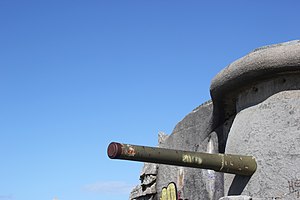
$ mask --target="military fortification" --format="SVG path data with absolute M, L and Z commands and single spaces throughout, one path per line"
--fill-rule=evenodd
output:
M 173 199 L 192 200 L 205 199 L 203 200 L 248 199 L 300 199 L 300 41 L 293 41 L 284 43 L 262 47 L 254 50 L 247 55 L 233 62 L 214 77 L 210 85 L 211 100 L 196 108 L 177 124 L 170 136 L 160 133 L 158 147 L 185 151 L 241 155 L 254 157 L 257 164 L 256 171 L 251 175 L 244 175 L 224 173 L 209 169 L 202 169 L 153 163 L 145 163 L 140 176 L 141 184 L 134 188 L 130 196 L 130 200 L 168 200 Z M 227 165 L 234 165 L 230 161 Z

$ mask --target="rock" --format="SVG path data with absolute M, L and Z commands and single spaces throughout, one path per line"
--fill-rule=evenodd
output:
M 159 146 L 164 143 L 165 143 L 165 142 L 169 135 L 168 135 L 163 132 L 161 130 L 158 134 L 158 142 Z
M 156 183 L 154 182 L 151 186 L 147 187 L 144 190 L 143 187 L 140 185 L 136 186 L 132 191 L 130 195 L 130 200 L 156 200 Z
M 248 196 L 245 196 L 242 195 L 238 196 L 226 196 L 219 199 L 220 200 L 254 200 L 254 199 Z
M 158 169 L 158 165 L 157 164 L 149 163 L 144 163 L 143 169 L 142 169 L 140 177 L 140 181 L 141 181 L 140 185 L 136 186 L 132 191 L 129 199 L 134 200 L 155 200 L 156 196 L 156 178 Z
M 145 176 L 148 175 L 152 175 L 156 176 L 157 174 L 158 168 L 158 164 L 150 163 L 144 163 L 144 165 L 140 175 L 140 180 L 142 181 Z

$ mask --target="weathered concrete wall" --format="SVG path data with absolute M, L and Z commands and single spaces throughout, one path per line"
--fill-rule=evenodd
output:
M 250 178 L 225 174 L 225 195 L 236 195 L 243 194 L 258 198 L 275 198 L 294 199 L 299 196 L 296 186 L 300 177 L 298 178 L 299 159 L 297 154 L 300 144 L 298 139 L 300 134 L 297 123 L 300 119 L 300 114 L 298 113 L 300 106 L 300 78 L 299 74 L 300 70 L 300 44 L 298 40 L 290 42 L 266 47 L 258 49 L 231 64 L 217 75 L 213 80 L 211 86 L 211 92 L 214 104 L 219 109 L 221 124 L 229 118 L 234 118 L 233 123 L 228 133 L 223 132 L 224 135 L 228 134 L 225 153 L 252 155 L 256 157 L 258 164 L 258 168 L 254 175 Z
M 178 199 L 218 199 L 223 196 L 223 174 L 210 170 L 206 170 L 173 166 L 165 165 L 158 165 L 156 184 L 156 195 L 149 193 L 149 188 L 142 189 L 142 184 L 134 189 L 131 194 L 131 199 L 143 200 L 146 199 L 159 199 L 162 195 L 162 189 L 167 187 L 171 183 L 175 183 L 176 186 Z M 159 147 L 173 149 L 192 151 L 201 152 L 218 153 L 219 145 L 217 132 L 213 131 L 215 125 L 213 119 L 213 106 L 211 101 L 209 101 L 196 108 L 177 124 L 171 135 L 167 137 L 161 136 Z M 142 174 L 145 174 L 144 169 Z
M 219 199 L 223 194 L 223 174 L 209 170 L 196 169 L 192 168 L 179 167 L 164 165 L 159 165 L 157 184 L 158 195 L 160 198 L 161 189 L 173 181 L 177 186 L 178 198 L 185 199 Z M 218 138 L 216 133 L 212 132 L 213 128 L 213 121 L 212 117 L 213 113 L 212 106 L 212 102 L 208 102 L 208 103 L 201 105 L 189 114 L 180 122 L 176 126 L 172 133 L 161 147 L 175 149 L 202 152 L 209 152 L 211 153 L 218 152 Z
M 258 166 L 256 171 L 252 177 L 245 177 L 219 173 L 209 170 L 205 170 L 170 166 L 166 165 L 156 165 L 157 169 L 155 176 L 155 189 L 148 193 L 150 185 L 133 198 L 139 200 L 160 199 L 162 189 L 172 182 L 177 186 L 178 199 L 194 200 L 199 199 L 278 199 L 300 199 L 300 90 L 300 41 L 293 41 L 285 43 L 268 46 L 257 49 L 226 67 L 212 81 L 210 90 L 212 101 L 199 106 L 178 123 L 170 136 L 164 138 L 159 146 L 174 149 L 204 152 L 215 152 L 235 154 L 252 155 L 256 158 Z M 144 179 L 138 188 L 142 188 Z
M 276 198 L 295 199 L 298 194 L 294 192 L 297 189 L 294 184 L 300 177 L 300 117 L 300 90 L 296 90 L 300 87 L 300 76 L 298 75 L 288 75 L 253 85 L 253 87 L 241 93 L 236 104 L 238 113 L 234 120 L 233 124 L 230 131 L 226 147 L 226 153 L 250 155 L 255 156 L 258 163 L 258 168 L 255 174 L 248 180 L 241 181 L 241 179 L 228 174 L 225 175 L 225 191 L 228 195 L 239 194 L 245 194 L 253 197 L 266 198 Z

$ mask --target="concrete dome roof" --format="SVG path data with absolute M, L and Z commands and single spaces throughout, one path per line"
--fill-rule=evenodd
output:
M 296 40 L 288 42 L 266 46 L 256 49 L 245 56 L 235 61 L 228 66 L 216 75 L 213 79 L 211 83 L 210 90 L 212 99 L 217 109 L 222 111 L 218 111 L 221 115 L 224 104 L 230 104 L 234 102 L 233 98 L 236 98 L 237 93 L 243 86 L 247 86 L 259 81 L 260 80 L 270 78 L 279 74 L 300 72 L 300 40 Z

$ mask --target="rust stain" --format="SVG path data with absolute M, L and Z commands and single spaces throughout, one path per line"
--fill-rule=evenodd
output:
M 136 154 L 135 150 L 132 146 L 128 146 L 127 155 L 130 156 L 134 156 Z

